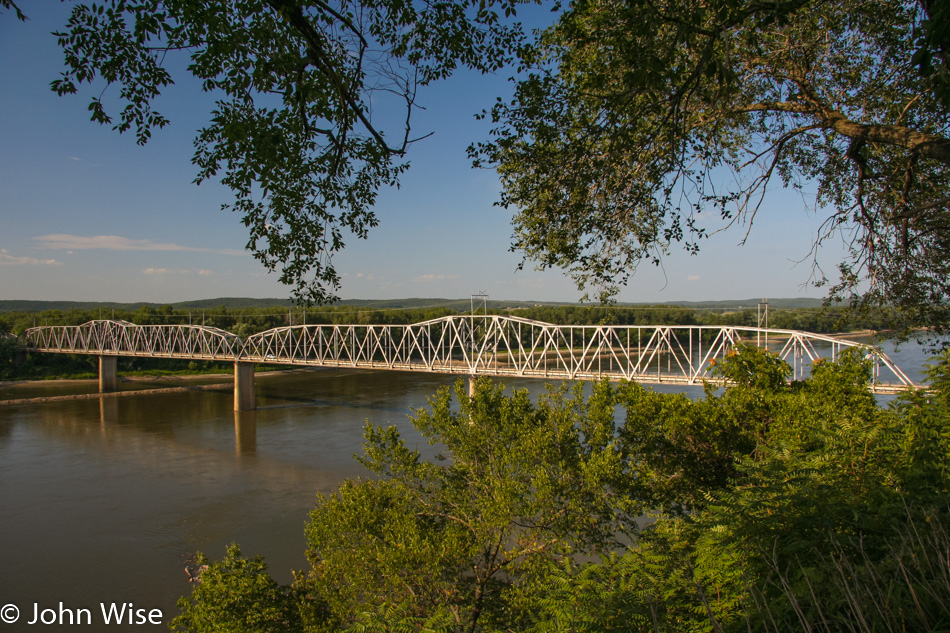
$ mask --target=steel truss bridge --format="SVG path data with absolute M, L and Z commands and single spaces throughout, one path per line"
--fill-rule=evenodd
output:
M 457 315 L 409 325 L 301 325 L 271 329 L 242 340 L 230 332 L 199 325 L 137 325 L 123 321 L 97 320 L 78 326 L 45 326 L 28 329 L 23 336 L 31 349 L 46 352 L 142 357 L 232 361 L 251 370 L 250 387 L 253 391 L 253 367 L 255 363 L 445 373 L 475 377 L 484 375 L 544 378 L 556 380 L 626 380 L 652 384 L 700 385 L 705 381 L 721 381 L 710 371 L 740 344 L 752 344 L 772 350 L 793 368 L 792 380 L 805 379 L 813 363 L 820 358 L 835 360 L 845 349 L 854 349 L 873 364 L 869 388 L 876 393 L 896 393 L 907 388 L 920 388 L 879 348 L 859 342 L 800 331 L 728 326 L 622 326 L 556 325 L 510 316 L 488 315 Z M 236 408 L 255 408 L 237 404 L 238 377 L 235 373 Z
M 241 341 L 238 336 L 214 327 L 187 325 L 137 325 L 123 320 L 94 320 L 78 326 L 42 326 L 27 329 L 22 335 L 29 348 L 37 351 L 96 355 L 231 361 L 240 355 Z

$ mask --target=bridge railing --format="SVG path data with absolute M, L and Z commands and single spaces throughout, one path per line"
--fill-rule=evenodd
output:
M 211 360 L 234 360 L 240 352 L 241 346 L 240 338 L 233 334 L 217 328 L 195 325 L 138 325 L 118 320 L 95 320 L 76 326 L 42 326 L 28 329 L 22 335 L 29 347 L 42 351 L 123 356 L 154 357 Z

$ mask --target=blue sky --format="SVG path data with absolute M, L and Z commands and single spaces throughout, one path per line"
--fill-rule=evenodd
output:
M 163 95 L 157 109 L 172 120 L 142 148 L 132 138 L 89 121 L 86 104 L 102 87 L 81 87 L 79 95 L 59 98 L 48 87 L 62 69 L 62 57 L 50 32 L 64 25 L 70 4 L 44 0 L 18 2 L 31 21 L 21 24 L 9 13 L 0 14 L 0 227 L 0 299 L 170 302 L 230 296 L 287 297 L 290 292 L 243 249 L 248 237 L 238 217 L 219 208 L 230 200 L 229 190 L 215 183 L 191 184 L 196 170 L 190 163 L 193 136 L 207 117 L 211 100 L 182 78 Z M 492 298 L 573 302 L 582 296 L 561 271 L 516 270 L 521 257 L 509 251 L 511 213 L 493 205 L 500 187 L 493 171 L 471 169 L 465 150 L 470 142 L 486 137 L 489 125 L 473 115 L 510 90 L 505 71 L 493 77 L 464 73 L 422 91 L 414 131 L 434 133 L 410 151 L 411 168 L 398 190 L 383 190 L 375 210 L 381 222 L 364 241 L 352 238 L 334 261 L 343 278 L 340 297 L 368 299 L 415 297 L 464 298 L 483 290 Z M 732 298 L 822 296 L 820 290 L 805 286 L 811 271 L 806 258 L 818 225 L 795 193 L 778 190 L 770 196 L 745 246 L 738 246 L 746 230 L 738 226 L 706 240 L 698 257 L 674 249 L 661 270 L 644 264 L 618 299 L 635 302 L 694 301 Z M 836 253 L 826 253 L 821 263 L 833 273 Z

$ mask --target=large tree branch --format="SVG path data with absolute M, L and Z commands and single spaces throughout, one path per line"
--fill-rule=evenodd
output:
M 839 112 L 831 111 L 823 117 L 829 128 L 842 135 L 854 139 L 862 139 L 868 142 L 902 147 L 916 153 L 920 156 L 933 159 L 950 166 L 950 140 L 944 137 L 922 132 L 901 125 L 871 124 L 863 124 L 852 121 Z
M 750 104 L 733 111 L 737 114 L 755 112 L 777 112 L 801 114 L 815 118 L 824 129 L 832 130 L 850 139 L 904 148 L 921 156 L 950 165 L 950 139 L 945 137 L 916 130 L 905 126 L 893 124 L 869 124 L 854 122 L 836 110 L 828 109 L 820 109 L 811 104 L 799 102 L 762 102 Z
M 323 36 L 310 22 L 299 4 L 291 0 L 267 0 L 268 5 L 292 27 L 306 42 L 308 56 L 315 67 L 323 73 L 334 87 L 338 94 L 342 103 L 344 112 L 353 113 L 381 148 L 389 154 L 402 155 L 407 150 L 409 130 L 407 129 L 401 145 L 397 147 L 390 146 L 366 115 L 365 109 L 342 77 L 337 73 L 329 59 Z M 343 130 L 343 138 L 347 130 Z
M 950 196 L 948 196 L 916 207 L 902 212 L 893 214 L 890 218 L 894 220 L 912 219 L 918 216 L 924 211 L 937 207 L 950 205 Z

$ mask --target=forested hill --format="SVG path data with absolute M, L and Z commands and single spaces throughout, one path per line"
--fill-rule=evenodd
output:
M 292 308 L 293 304 L 289 299 L 224 297 L 164 304 L 149 302 L 122 303 L 116 302 L 41 301 L 27 300 L 0 300 L 0 312 L 32 312 L 80 310 L 87 311 L 103 310 L 132 311 L 142 307 L 157 308 L 167 305 L 176 310 L 206 310 L 224 307 L 231 309 L 262 308 Z M 363 299 L 343 300 L 332 305 L 376 309 L 395 309 L 443 307 L 456 311 L 469 310 L 472 304 L 471 298 L 458 299 L 436 298 L 406 298 L 381 300 Z M 650 306 L 659 304 L 697 309 L 718 310 L 755 309 L 763 298 L 696 302 L 684 301 L 629 303 L 618 303 L 623 307 Z M 577 305 L 565 302 L 548 302 L 528 300 L 488 300 L 488 308 L 495 310 L 506 310 L 544 306 Z M 771 309 L 818 308 L 822 303 L 820 299 L 803 298 L 779 298 L 767 300 Z

